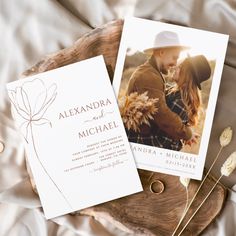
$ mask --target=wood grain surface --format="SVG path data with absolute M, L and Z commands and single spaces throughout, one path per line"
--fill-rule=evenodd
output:
M 143 192 L 95 206 L 81 211 L 81 214 L 85 214 L 105 218 L 118 227 L 123 227 L 123 230 L 134 233 L 134 235 L 143 235 L 152 236 L 156 235 L 165 236 L 171 235 L 179 221 L 182 215 L 186 202 L 186 188 L 179 182 L 179 177 L 158 173 L 154 173 L 150 181 L 149 178 L 152 172 L 143 170 L 139 170 L 139 174 L 141 179 L 144 190 Z M 200 234 L 212 221 L 219 213 L 223 205 L 226 195 L 226 190 L 219 184 L 202 207 L 186 229 L 181 235 L 185 235 L 187 236 Z M 189 211 L 176 234 L 180 231 L 209 191 L 210 188 L 214 185 L 215 181 L 210 176 L 206 181 Z M 161 180 L 165 186 L 164 192 L 158 195 L 151 192 L 149 188 L 151 181 Z M 188 190 L 189 192 L 189 199 L 191 200 L 196 190 L 200 183 L 199 181 L 191 180 Z
M 180 182 L 178 177 L 159 173 L 154 173 L 150 181 L 151 172 L 143 170 L 139 170 L 140 177 L 143 185 L 144 191 L 136 194 L 125 197 L 89 208 L 80 211 L 80 214 L 84 214 L 98 217 L 102 217 L 114 224 L 120 228 L 135 235 L 155 235 L 166 236 L 171 235 L 179 220 L 183 212 L 186 201 L 186 190 Z M 89 58 L 103 54 L 111 80 L 113 76 L 121 35 L 123 24 L 123 20 L 118 20 L 109 23 L 92 31 L 76 41 L 74 45 L 47 56 L 31 68 L 23 73 L 23 77 L 43 72 Z M 227 190 L 219 183 L 213 192 L 198 213 L 193 219 L 182 235 L 199 235 L 214 219 L 220 213 L 227 195 Z M 190 211 L 183 223 L 184 224 L 188 220 L 189 216 L 197 207 L 201 202 L 215 182 L 213 178 L 209 177 L 204 185 L 202 190 L 190 209 Z M 164 192 L 158 195 L 151 192 L 149 188 L 151 181 L 159 180 L 163 182 L 165 187 Z M 189 198 L 191 199 L 200 183 L 201 182 L 192 180 L 189 186 Z M 36 191 L 34 181 L 28 166 L 28 170 L 33 187 Z

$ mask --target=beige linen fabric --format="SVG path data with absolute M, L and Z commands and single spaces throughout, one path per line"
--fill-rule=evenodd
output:
M 140 1 L 130 0 L 122 0 L 118 1 L 112 0 L 63 0 L 57 1 L 49 0 L 0 0 L 0 30 L 1 34 L 0 67 L 0 140 L 4 145 L 4 149 L 0 156 L 0 236 L 31 235 L 42 236 L 46 235 L 53 236 L 73 236 L 77 235 L 84 236 L 126 236 L 130 235 L 119 230 L 102 219 L 95 220 L 91 217 L 66 215 L 49 221 L 45 221 L 38 197 L 32 192 L 25 165 L 23 144 L 21 138 L 15 129 L 10 112 L 10 105 L 6 95 L 5 84 L 19 78 L 21 73 L 41 59 L 45 55 L 69 46 L 85 33 L 108 21 L 130 15 L 156 20 L 162 19 L 181 23 L 193 27 L 228 34 L 230 37 L 217 106 L 209 148 L 206 166 L 209 166 L 219 147 L 218 137 L 225 126 L 231 125 L 236 133 L 236 116 L 235 103 L 236 95 L 235 91 L 236 87 L 236 0 L 205 0 L 144 0 Z M 236 188 L 231 190 L 222 214 L 208 228 L 203 235 L 226 236 L 235 235 L 236 223 Z M 220 165 L 229 154 L 236 149 L 236 139 L 234 135 L 232 144 L 224 150 L 222 155 L 214 170 L 215 177 L 219 175 Z M 236 172 L 228 179 L 223 179 L 224 183 L 231 187 L 236 183 Z

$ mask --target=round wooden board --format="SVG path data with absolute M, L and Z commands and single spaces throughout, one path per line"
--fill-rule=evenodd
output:
M 111 222 L 120 228 L 135 235 L 171 235 L 181 216 L 185 206 L 186 200 L 186 190 L 180 182 L 178 177 L 159 173 L 155 173 L 150 180 L 161 180 L 165 186 L 164 192 L 158 195 L 150 192 L 150 182 L 149 178 L 152 172 L 143 170 L 139 170 L 140 177 L 143 185 L 144 191 L 136 194 L 125 197 L 89 208 L 80 211 L 80 214 L 83 214 L 102 217 Z M 53 69 L 73 63 L 99 55 L 103 55 L 106 63 L 111 80 L 114 72 L 123 24 L 123 20 L 118 20 L 109 23 L 86 34 L 71 46 L 53 54 L 47 56 L 34 66 L 23 73 L 23 76 L 28 76 Z M 227 195 L 227 191 L 221 184 L 217 184 L 215 189 L 206 202 L 185 230 L 182 235 L 199 235 L 214 219 L 218 215 L 222 208 Z M 201 202 L 215 182 L 213 178 L 209 177 L 205 183 L 182 225 L 188 220 L 189 216 L 197 207 Z M 189 198 L 191 199 L 195 192 L 200 182 L 191 180 L 189 187 Z M 32 184 L 35 190 L 34 180 L 28 167 L 29 176 L 30 174 Z

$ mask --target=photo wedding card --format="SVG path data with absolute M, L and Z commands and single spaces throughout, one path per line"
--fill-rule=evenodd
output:
M 131 147 L 138 168 L 201 180 L 202 177 L 213 119 L 225 56 L 228 40 L 228 35 L 211 32 L 165 23 L 130 17 L 125 20 L 120 45 L 113 82 L 113 86 L 117 97 L 122 118 Z
M 36 75 L 7 84 L 7 88 L 12 107 L 12 113 L 20 132 L 24 138 L 27 157 L 35 180 L 46 218 L 48 219 L 138 192 L 143 190 L 121 117 L 115 96 L 108 75 L 102 55 L 94 58 L 86 60 Z

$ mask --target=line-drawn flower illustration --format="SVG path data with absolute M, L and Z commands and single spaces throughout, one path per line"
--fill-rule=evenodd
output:
M 45 85 L 42 80 L 38 79 L 34 79 L 34 80 L 23 83 L 22 86 L 18 87 L 14 90 L 8 90 L 11 102 L 13 105 L 17 113 L 24 121 L 20 126 L 20 130 L 28 144 L 28 139 L 29 131 L 32 125 L 40 125 L 47 124 L 51 125 L 51 122 L 47 119 L 43 117 L 45 113 L 49 107 L 54 101 L 57 95 L 56 91 L 57 87 L 54 82 L 48 89 Z
M 69 206 L 72 208 L 69 202 L 61 190 L 52 178 L 43 164 L 38 154 L 34 137 L 33 127 L 34 125 L 39 126 L 47 124 L 52 127 L 51 122 L 47 119 L 44 116 L 47 110 L 56 98 L 57 94 L 57 85 L 54 83 L 48 87 L 47 87 L 41 79 L 36 78 L 31 81 L 27 81 L 20 86 L 15 88 L 15 90 L 8 90 L 9 97 L 12 104 L 16 112 L 23 120 L 19 127 L 20 131 L 24 137 L 26 142 L 29 143 L 29 138 L 31 138 L 32 143 L 33 147 L 36 157 L 44 171 L 56 188 L 60 193 Z

